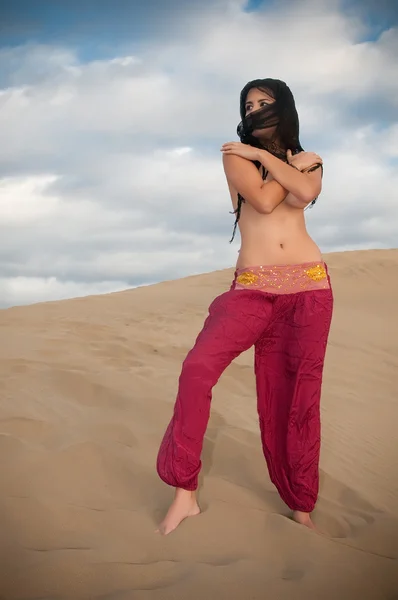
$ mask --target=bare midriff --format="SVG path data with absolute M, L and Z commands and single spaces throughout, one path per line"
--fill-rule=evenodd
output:
M 290 206 L 284 201 L 269 214 L 260 214 L 247 202 L 242 204 L 239 226 L 241 237 L 241 246 L 238 259 L 235 268 L 240 269 L 255 265 L 287 265 L 322 261 L 321 253 L 319 248 L 309 235 L 306 228 L 304 216 L 304 211 Z M 231 190 L 234 209 L 237 204 L 237 194 Z

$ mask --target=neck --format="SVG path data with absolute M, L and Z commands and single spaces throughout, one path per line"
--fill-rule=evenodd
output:
M 262 139 L 264 140 L 260 140 L 260 142 L 263 148 L 272 154 L 276 156 L 285 160 L 286 160 L 286 149 L 280 144 L 278 140 L 270 140 Z

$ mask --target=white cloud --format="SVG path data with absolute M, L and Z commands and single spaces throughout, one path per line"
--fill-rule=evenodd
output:
M 44 278 L 32 277 L 11 277 L 9 278 L 0 278 L 0 295 L 5 306 L 30 304 L 90 295 L 103 294 L 111 292 L 124 290 L 128 285 L 124 281 L 118 282 L 114 281 L 110 282 L 104 281 L 89 285 L 72 281 L 60 281 L 55 277 Z
M 65 48 L 30 46 L 0 51 L 0 67 L 8 64 L 7 87 L 0 91 L 0 129 L 7 142 L 0 147 L 0 234 L 2 238 L 0 299 L 1 305 L 98 292 L 230 266 L 236 259 L 239 243 L 228 245 L 233 219 L 219 151 L 219 143 L 235 137 L 239 92 L 248 79 L 270 76 L 286 79 L 296 96 L 304 138 L 321 147 L 325 165 L 324 191 L 316 206 L 307 212 L 309 229 L 323 249 L 396 245 L 398 213 L 395 197 L 398 181 L 391 160 L 398 155 L 398 116 L 394 112 L 398 96 L 398 31 L 386 31 L 376 42 L 363 42 L 364 25 L 340 13 L 337 2 L 329 3 L 302 2 L 258 13 L 243 13 L 243 2 L 230 2 L 221 19 L 219 13 L 203 13 L 200 20 L 187 22 L 179 37 L 165 45 L 154 42 L 142 51 L 81 64 L 73 50 Z M 353 111 L 353 103 L 363 104 L 368 98 L 373 108 L 368 126 Z M 382 106 L 391 107 L 388 120 Z
M 0 224 L 6 226 L 11 226 L 26 222 L 39 221 L 44 218 L 55 213 L 59 203 L 59 199 L 49 196 L 43 196 L 43 192 L 49 185 L 57 180 L 57 177 L 53 175 L 47 176 L 44 175 L 36 177 L 4 178 L 0 181 Z
M 169 165 L 169 179 L 163 177 L 161 169 L 157 169 L 158 175 L 147 192 L 154 202 L 143 200 L 112 206 L 106 199 L 111 190 L 107 188 L 97 200 L 60 193 L 57 188 L 61 181 L 53 177 L 16 177 L 3 180 L 0 190 L 0 234 L 3 238 L 0 253 L 3 276 L 0 280 L 0 306 L 89 294 L 102 293 L 160 280 L 221 268 L 234 260 L 237 251 L 228 244 L 229 227 L 222 231 L 201 231 L 200 218 L 212 219 L 215 213 L 211 210 L 206 215 L 207 202 L 201 203 L 200 194 L 206 187 L 196 189 L 189 180 L 191 172 L 198 172 L 191 166 L 180 166 L 191 154 L 178 149 L 166 153 L 161 165 L 166 173 Z M 215 165 L 209 168 L 194 156 L 190 161 L 199 165 L 209 190 Z M 142 178 L 150 180 L 153 158 L 149 156 L 141 162 Z M 162 192 L 170 178 L 174 178 L 166 195 Z M 228 203 L 223 207 L 221 202 L 220 207 L 228 218 Z M 141 179 L 133 190 L 133 194 L 139 194 Z M 131 194 L 130 186 L 126 185 L 124 193 Z M 226 186 L 220 176 L 219 187 Z

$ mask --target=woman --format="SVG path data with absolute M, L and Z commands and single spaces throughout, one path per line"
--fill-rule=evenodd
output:
M 176 488 L 175 498 L 158 531 L 168 535 L 184 518 L 201 513 L 196 498 L 201 450 L 209 416 L 212 390 L 226 367 L 241 353 L 254 345 L 257 403 L 263 451 L 271 479 L 283 500 L 293 512 L 293 520 L 314 529 L 310 516 L 317 500 L 319 480 L 318 469 L 320 445 L 320 395 L 324 360 L 332 313 L 333 299 L 328 272 L 318 247 L 305 230 L 304 209 L 315 201 L 321 191 L 322 161 L 318 155 L 304 152 L 299 141 L 299 123 L 293 95 L 285 82 L 272 79 L 250 81 L 241 92 L 241 122 L 237 128 L 241 142 L 228 142 L 222 148 L 224 168 L 236 216 L 233 238 L 238 224 L 241 235 L 241 247 L 231 288 L 213 301 L 203 328 L 183 364 L 173 416 L 164 436 L 157 459 L 158 475 L 168 484 Z

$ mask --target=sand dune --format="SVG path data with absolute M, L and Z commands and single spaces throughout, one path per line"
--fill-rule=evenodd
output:
M 195 600 L 205 598 L 212 600 L 335 600 L 338 595 L 347 600 L 398 600 L 398 308 L 398 249 L 331 254 L 326 257 L 333 277 L 336 306 L 325 370 L 322 420 L 321 493 L 314 519 L 325 535 L 317 535 L 291 521 L 268 477 L 261 450 L 256 411 L 251 350 L 241 356 L 228 368 L 214 392 L 213 409 L 205 444 L 200 500 L 204 511 L 166 538 L 153 534 L 171 498 L 171 490 L 158 479 L 154 466 L 158 445 L 171 413 L 181 363 L 202 325 L 210 300 L 229 286 L 232 269 L 109 295 L 0 310 L 0 456 L 1 556 L 0 599 Z

